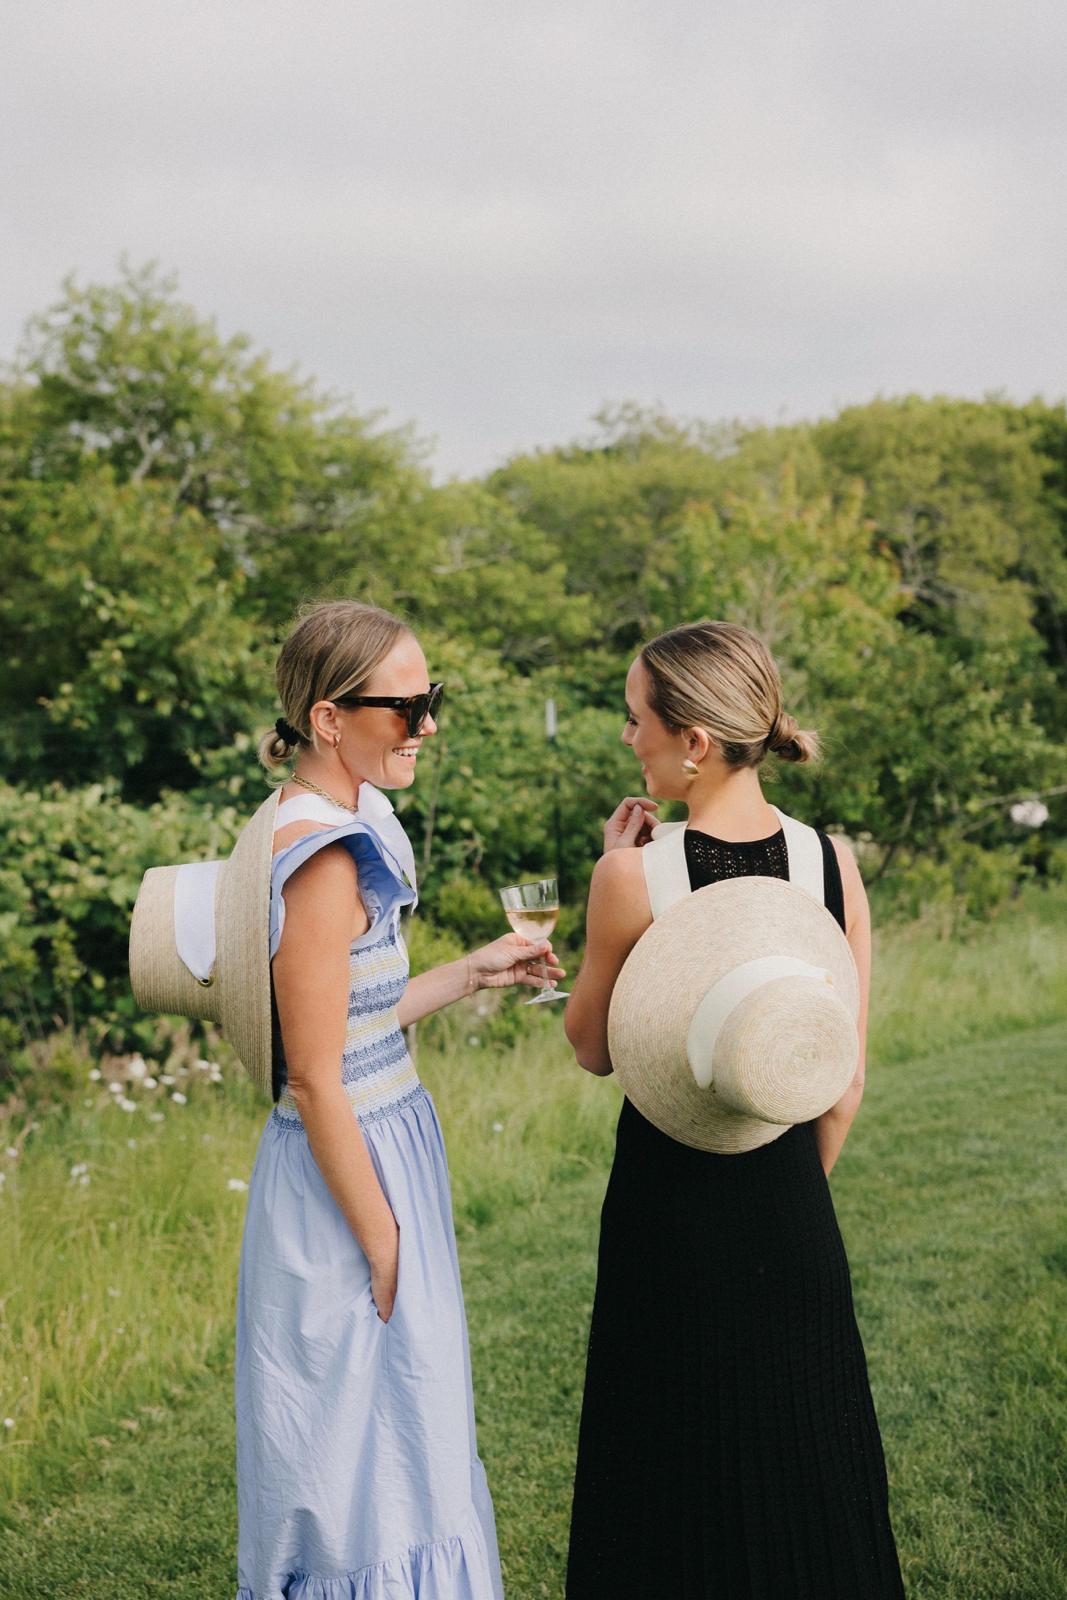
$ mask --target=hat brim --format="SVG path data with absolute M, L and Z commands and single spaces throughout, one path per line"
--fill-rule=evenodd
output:
M 686 1051 L 693 1014 L 710 987 L 738 965 L 771 955 L 795 956 L 831 972 L 836 1001 L 854 1022 L 859 1010 L 859 978 L 851 948 L 836 919 L 807 892 L 783 879 L 749 876 L 709 885 L 692 893 L 654 921 L 629 954 L 616 982 L 609 1011 L 608 1046 L 614 1071 L 625 1094 L 648 1121 L 673 1138 L 696 1149 L 738 1154 L 780 1138 L 790 1124 L 774 1123 L 730 1110 L 711 1090 L 698 1087 Z
M 269 945 L 272 848 L 280 789 L 270 793 L 239 835 L 232 853 L 221 869 L 216 896 L 216 970 L 218 974 L 220 1022 L 223 1032 L 256 1084 L 270 1094 L 272 1089 L 272 1038 Z

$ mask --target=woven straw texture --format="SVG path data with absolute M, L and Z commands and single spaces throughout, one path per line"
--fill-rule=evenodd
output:
M 179 957 L 174 940 L 174 897 L 178 866 L 162 866 L 149 869 L 144 875 L 134 908 L 129 935 L 129 961 L 131 988 L 137 1003 L 146 1011 L 200 1019 L 220 1023 L 218 984 L 203 985 L 197 981 Z
M 789 1125 L 822 1114 L 848 1086 L 858 1055 L 859 980 L 848 941 L 830 913 L 803 890 L 776 878 L 744 877 L 704 886 L 655 921 L 632 950 L 616 982 L 609 1014 L 608 1049 L 622 1090 L 647 1120 L 674 1139 L 693 1148 L 732 1154 L 754 1149 L 781 1136 Z M 740 964 L 773 954 L 797 956 L 832 973 L 832 986 L 786 977 L 765 984 L 734 1010 L 718 1038 L 713 1084 L 707 1090 L 697 1087 L 687 1056 L 687 1038 L 695 1010 L 707 991 L 720 977 Z
M 274 822 L 281 792 L 277 789 L 269 795 L 240 834 L 231 855 L 221 871 L 216 898 L 216 954 L 222 1030 L 257 1085 L 270 1096 L 272 1045 L 269 945 L 271 869 Z

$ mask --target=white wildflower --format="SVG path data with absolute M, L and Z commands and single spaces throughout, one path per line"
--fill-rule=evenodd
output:
M 1047 806 L 1039 800 L 1027 800 L 1012 805 L 1010 809 L 1011 819 L 1017 824 L 1030 828 L 1038 828 L 1048 819 L 1049 813 Z
M 89 1071 L 88 1076 L 89 1080 L 95 1082 L 101 1080 L 102 1076 L 100 1069 L 94 1068 Z
M 229 1178 L 227 1186 L 229 1190 L 237 1192 L 242 1192 L 247 1190 L 248 1186 L 247 1182 L 238 1178 Z
M 176 1081 L 175 1077 L 170 1074 L 161 1074 L 159 1079 L 160 1083 L 166 1086 L 172 1086 Z
M 137 1146 L 137 1138 L 127 1138 L 127 1147 L 134 1150 Z
M 126 1097 L 122 1097 L 117 1102 L 118 1107 L 124 1112 L 131 1113 L 136 1111 L 137 1107 L 136 1102 Z
M 202 1058 L 198 1058 L 195 1063 L 196 1069 L 200 1071 L 212 1071 L 212 1064 L 209 1060 Z
M 120 1295 L 120 1291 L 118 1288 L 109 1286 L 106 1291 L 108 1296 L 112 1298 L 118 1298 Z
M 88 1164 L 83 1162 L 73 1165 L 70 1169 L 70 1177 L 73 1181 L 88 1171 Z
M 176 1090 L 172 1092 L 170 1099 L 181 1106 L 187 1104 L 187 1096 L 179 1091 Z
M 498 1121 L 492 1124 L 492 1130 L 494 1134 L 498 1134 L 504 1131 L 504 1124 Z
M 157 1081 L 155 1077 L 148 1075 L 143 1080 L 143 1087 L 147 1089 L 155 1088 L 157 1085 Z
M 108 1086 L 109 1092 L 115 1095 L 122 1095 L 122 1086 L 116 1082 L 110 1082 Z
M 148 1120 L 155 1122 L 165 1121 L 164 1114 L 160 1112 L 152 1112 L 148 1114 Z
M 10 1417 L 5 1417 L 3 1420 L 3 1427 L 10 1429 L 15 1426 L 14 1419 Z
M 9 1158 L 16 1159 L 19 1154 L 18 1148 L 11 1146 L 12 1147 L 7 1147 L 5 1153 Z
M 138 1054 L 130 1058 L 127 1064 L 126 1071 L 127 1077 L 136 1081 L 140 1081 L 146 1077 L 148 1069 L 142 1056 Z
M 92 1107 L 94 1103 L 93 1098 L 85 1098 L 82 1104 L 86 1107 Z
M 79 1186 L 88 1186 L 90 1183 L 90 1175 L 87 1173 L 83 1173 L 78 1180 Z

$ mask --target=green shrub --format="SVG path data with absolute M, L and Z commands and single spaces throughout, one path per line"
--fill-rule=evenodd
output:
M 65 790 L 56 785 L 38 793 L 0 784 L 0 1004 L 6 1024 L 0 1036 L 0 1070 L 11 1081 L 14 1055 L 59 1028 L 85 1034 L 92 1048 L 150 1049 L 154 1023 L 137 1009 L 128 982 L 128 937 L 131 912 L 143 874 L 149 866 L 216 857 L 229 852 L 244 817 L 233 808 L 208 809 L 173 796 L 143 809 L 121 802 L 112 783 Z

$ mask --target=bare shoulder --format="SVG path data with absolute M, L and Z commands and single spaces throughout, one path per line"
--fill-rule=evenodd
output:
M 862 890 L 862 880 L 854 852 L 848 840 L 841 836 L 835 835 L 828 835 L 835 852 L 841 872 L 843 884 L 847 887 L 849 883 L 858 884 Z
M 272 852 L 276 855 L 300 838 L 310 834 L 324 831 L 321 822 L 317 823 L 306 819 L 301 819 L 283 825 L 275 831 L 273 838 Z
M 652 921 L 640 848 L 618 848 L 605 853 L 596 863 L 590 885 L 589 908 L 590 921 L 609 924 L 620 933 L 636 936 Z
M 868 901 L 864 884 L 854 852 L 847 839 L 832 835 L 830 837 L 840 869 L 844 903 L 846 929 L 850 938 L 858 931 L 869 927 L 870 915 Z
M 309 855 L 290 875 L 285 884 L 286 899 L 290 902 L 314 899 L 322 901 L 327 897 L 332 904 L 355 904 L 359 891 L 357 866 L 354 857 L 341 841 L 324 844 Z M 326 830 L 295 823 L 305 833 L 320 833 Z

